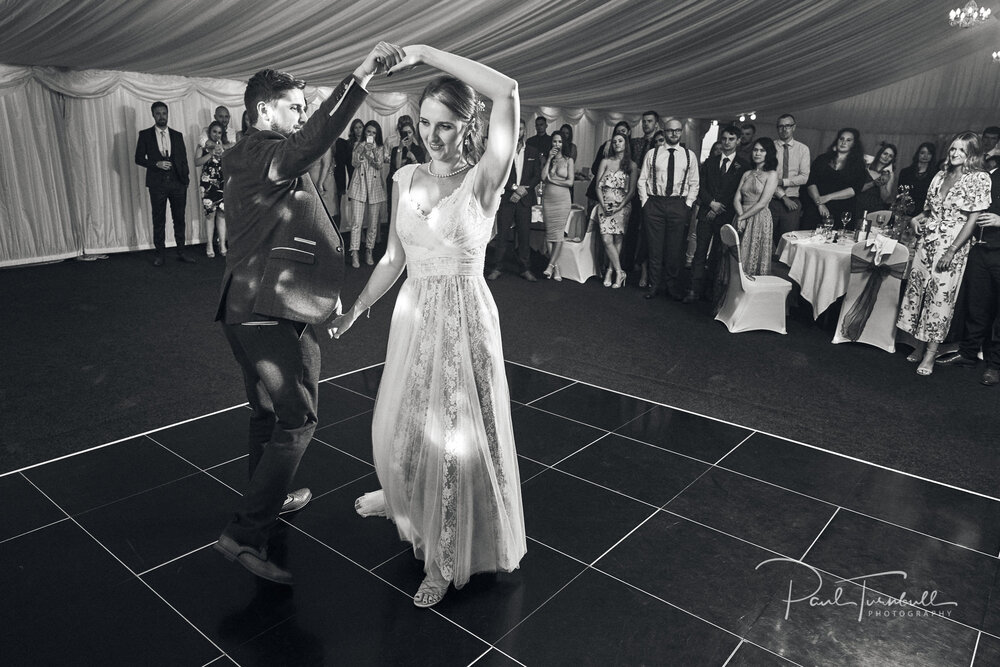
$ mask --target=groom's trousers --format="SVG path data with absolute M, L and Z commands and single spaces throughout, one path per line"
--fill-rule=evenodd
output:
M 287 494 L 302 456 L 311 439 L 317 423 L 318 384 L 320 368 L 320 351 L 314 328 L 307 324 L 263 316 L 254 322 L 242 324 L 223 324 L 223 330 L 243 374 L 246 392 L 251 410 L 249 429 L 249 481 L 240 508 L 223 533 L 239 543 L 259 548 L 265 545 Z

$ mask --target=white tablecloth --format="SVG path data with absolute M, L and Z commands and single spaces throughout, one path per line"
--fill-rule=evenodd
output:
M 851 251 L 854 244 L 853 235 L 848 233 L 847 238 L 838 243 L 818 243 L 808 240 L 813 234 L 812 230 L 785 232 L 778 244 L 779 261 L 789 266 L 789 277 L 799 285 L 802 297 L 812 305 L 814 318 L 818 318 L 829 306 L 846 293 L 850 276 Z

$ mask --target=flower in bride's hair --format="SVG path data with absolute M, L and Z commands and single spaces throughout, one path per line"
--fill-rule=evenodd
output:
M 476 107 L 479 112 L 484 112 L 486 107 L 485 104 L 482 99 L 477 99 L 475 105 L 476 103 Z

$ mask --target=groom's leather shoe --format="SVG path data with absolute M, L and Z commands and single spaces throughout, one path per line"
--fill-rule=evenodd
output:
M 980 383 L 987 386 L 994 386 L 1000 383 L 1000 369 L 994 368 L 987 368 L 984 372 Z
M 293 577 L 291 573 L 268 559 L 266 547 L 259 549 L 246 545 L 242 545 L 223 533 L 213 548 L 223 554 L 228 560 L 237 562 L 250 572 L 258 577 L 280 584 L 287 585 L 293 585 Z
M 311 500 L 312 496 L 311 490 L 307 488 L 303 488 L 292 492 L 287 495 L 279 514 L 285 514 L 297 511 L 303 508 Z

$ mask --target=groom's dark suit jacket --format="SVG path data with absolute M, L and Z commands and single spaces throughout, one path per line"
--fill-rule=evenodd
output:
M 152 189 L 172 190 L 177 188 L 178 184 L 186 188 L 189 183 L 189 167 L 182 133 L 169 128 L 171 147 L 170 156 L 163 156 L 160 151 L 156 136 L 156 130 L 154 126 L 139 132 L 135 154 L 135 163 L 147 168 L 145 183 L 146 187 Z M 169 160 L 172 165 L 171 169 L 165 171 L 155 166 L 158 161 Z
M 536 203 L 535 187 L 541 180 L 540 168 L 541 170 L 539 152 L 530 146 L 524 145 L 524 156 L 521 177 L 517 184 L 526 187 L 528 191 L 516 204 L 529 208 Z M 502 202 L 509 203 L 514 191 L 516 171 L 514 164 L 512 163 L 501 199 Z
M 229 243 L 226 268 L 216 319 L 231 325 L 258 320 L 262 315 L 318 325 L 334 316 L 345 271 L 343 242 L 307 170 L 332 146 L 368 94 L 352 75 L 338 85 L 331 96 L 321 104 L 299 131 L 287 137 L 277 132 L 252 129 L 223 158 Z
M 734 210 L 733 200 L 743 175 L 749 167 L 748 163 L 734 153 L 733 160 L 724 175 L 721 170 L 721 156 L 712 157 L 705 161 L 701 168 L 699 190 L 697 200 L 699 205 L 698 220 L 704 220 L 710 211 L 709 205 L 711 201 L 716 201 L 726 206 L 726 213 L 716 217 L 714 222 L 719 228 L 732 217 Z

